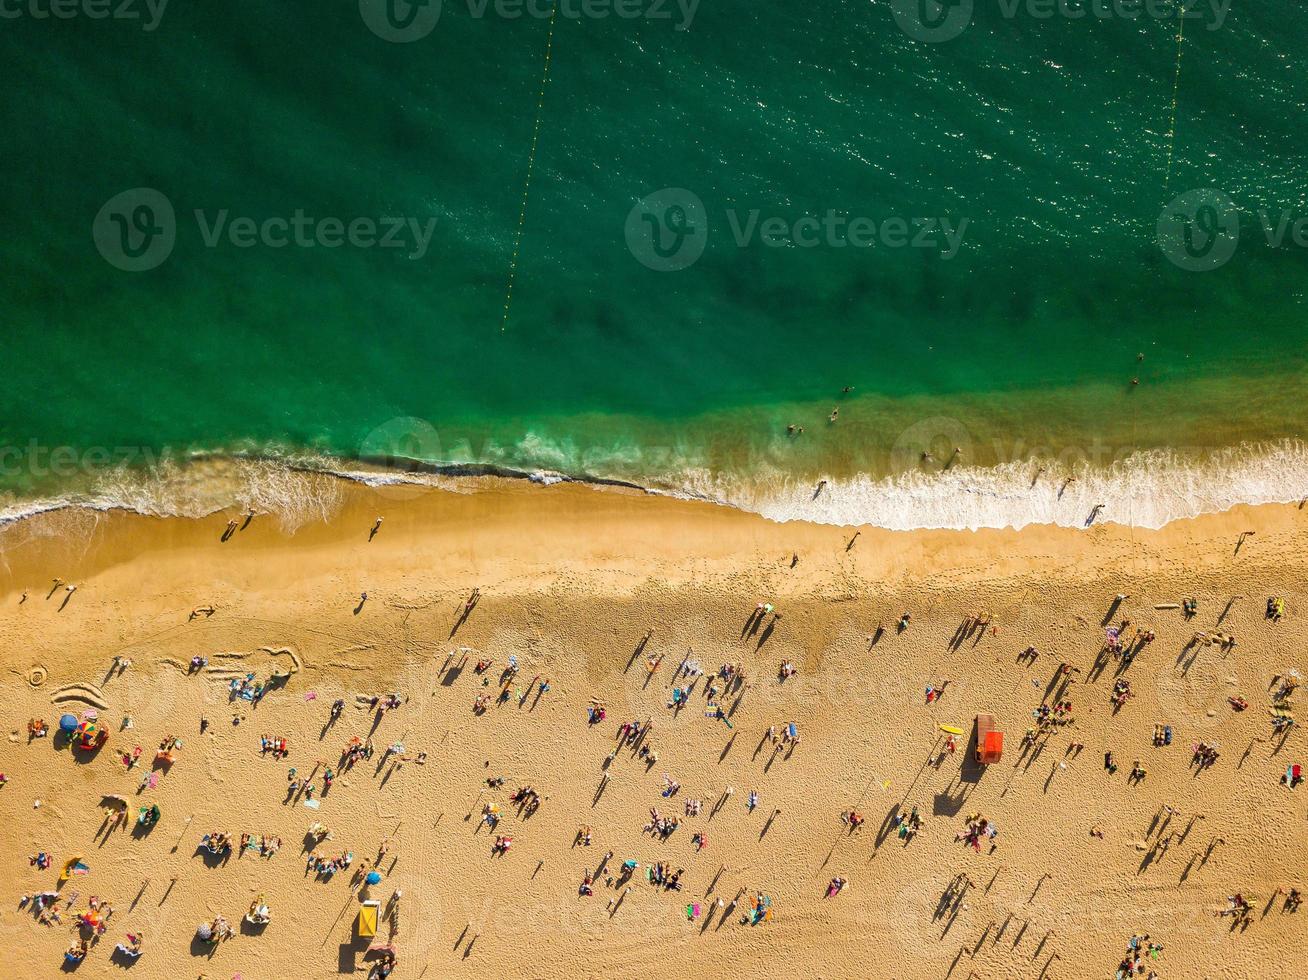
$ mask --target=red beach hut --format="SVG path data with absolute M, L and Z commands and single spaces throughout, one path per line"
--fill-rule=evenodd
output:
M 977 738 L 975 754 L 976 761 L 981 764 L 988 764 L 1000 761 L 1002 754 L 1004 733 L 994 728 L 994 719 L 992 714 L 977 714 L 976 721 Z

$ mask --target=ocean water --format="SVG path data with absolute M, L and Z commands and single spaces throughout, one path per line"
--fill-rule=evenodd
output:
M 924 42 L 934 8 L 894 2 L 643 4 L 640 17 L 588 16 L 580 3 L 517 5 L 445 0 L 438 8 L 343 0 L 311 4 L 136 2 L 137 19 L 92 17 L 93 3 L 54 18 L 35 0 L 0 21 L 0 290 L 6 371 L 0 394 L 0 486 L 7 515 L 69 499 L 168 512 L 297 496 L 291 465 L 423 479 L 414 462 L 618 480 L 723 501 L 771 516 L 904 527 L 1082 524 L 1096 502 L 1106 519 L 1153 525 L 1230 505 L 1307 496 L 1303 346 L 1307 260 L 1301 130 L 1308 93 L 1308 12 L 1272 4 L 1194 7 L 1179 36 L 1176 17 L 1038 16 L 1043 6 L 962 0 L 946 13 L 971 17 L 952 39 Z M 377 230 L 338 245 L 344 226 Z

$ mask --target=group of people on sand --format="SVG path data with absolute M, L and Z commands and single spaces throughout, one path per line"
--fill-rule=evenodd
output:
M 241 836 L 241 847 L 242 851 L 248 850 L 257 852 L 261 857 L 272 857 L 279 849 L 282 842 L 280 837 L 261 834 L 257 836 L 243 832 Z
M 1117 970 L 1116 980 L 1126 980 L 1131 977 L 1143 974 L 1148 969 L 1147 980 L 1156 980 L 1158 974 L 1148 967 L 1147 961 L 1156 961 L 1162 956 L 1163 944 L 1151 941 L 1149 934 L 1137 935 L 1132 936 L 1128 942 L 1126 953 Z
M 339 765 L 348 770 L 360 759 L 366 760 L 371 758 L 374 752 L 374 748 L 370 739 L 365 741 L 357 736 L 353 736 L 341 751 Z
M 214 831 L 206 834 L 202 837 L 200 846 L 211 855 L 221 855 L 229 853 L 232 849 L 232 843 L 230 835 L 224 832 L 218 832 Z
M 1043 703 L 1031 712 L 1039 730 L 1043 731 L 1049 728 L 1073 724 L 1075 720 L 1072 714 L 1073 707 L 1071 699 L 1059 699 L 1052 705 Z
M 315 847 L 307 856 L 307 869 L 323 880 L 330 880 L 337 872 L 349 869 L 354 861 L 353 851 L 344 851 L 335 856 L 320 855 Z
M 996 846 L 997 828 L 989 819 L 979 814 L 972 814 L 965 819 L 965 828 L 956 833 L 955 840 L 973 848 L 979 852 L 982 839 L 989 841 L 993 851 Z
M 910 812 L 900 812 L 891 820 L 891 825 L 901 840 L 909 841 L 921 830 L 922 822 L 918 807 L 914 806 Z M 993 839 L 994 833 L 989 832 L 993 829 L 984 819 L 979 822 L 984 825 L 979 832 L 988 836 Z M 966 839 L 979 849 L 979 845 L 975 843 L 970 837 L 963 835 L 955 839 Z
M 677 830 L 680 824 L 680 820 L 675 814 L 667 816 L 660 815 L 657 809 L 650 808 L 651 819 L 644 827 L 644 832 L 652 834 L 665 841 Z
M 675 804 L 683 786 L 666 772 L 660 785 L 648 776 L 644 785 L 650 796 L 659 792 L 663 811 L 651 806 L 643 831 L 666 843 L 685 822 L 692 829 L 701 815 L 702 801 L 696 796 Z M 332 835 L 323 824 L 311 824 L 308 834 L 307 870 L 325 880 L 353 868 L 355 882 L 372 881 L 389 844 L 384 843 L 374 863 L 365 857 L 357 868 L 353 850 L 325 854 L 323 847 Z M 1026 743 L 1035 744 L 1037 729 L 1046 739 L 1063 726 L 1074 724 L 1072 699 L 1065 694 L 1081 669 L 1066 663 L 1059 666 L 1064 686 L 1055 693 L 1053 684 L 1032 714 L 1036 728 L 1028 729 Z M 1112 685 L 1111 704 L 1120 709 L 1133 694 L 1130 681 L 1122 675 L 1139 652 L 1156 638 L 1154 630 L 1137 628 L 1130 641 L 1123 641 L 1130 619 L 1106 631 L 1105 649 L 1121 659 L 1121 669 Z M 600 792 L 619 751 L 625 749 L 646 763 L 646 775 L 659 760 L 649 741 L 654 722 L 636 718 L 618 725 L 604 768 Z M 1132 936 L 1118 970 L 1119 980 L 1145 973 L 1160 958 L 1163 946 L 1146 935 Z M 621 871 L 604 872 L 614 852 L 609 851 L 596 868 L 585 868 L 578 895 L 592 897 L 599 878 L 615 888 L 623 888 L 641 865 L 632 857 L 621 862 Z M 90 910 L 79 916 L 76 928 L 87 933 L 67 952 L 71 963 L 85 957 L 90 942 L 103 933 L 113 909 L 93 898 Z M 744 895 L 743 924 L 756 925 L 769 921 L 773 914 L 773 899 L 762 891 L 740 889 L 723 919 L 735 912 Z M 995 851 L 998 828 L 990 818 L 972 812 L 954 838 L 979 853 L 985 841 Z M 744 687 L 746 671 L 744 662 L 725 662 L 709 678 L 704 692 L 711 705 L 718 697 Z M 644 864 L 647 883 L 664 891 L 680 891 L 687 885 L 686 870 L 669 859 Z M 906 844 L 924 829 L 924 815 L 905 798 L 891 812 L 888 829 Z M 481 822 L 492 830 L 491 855 L 503 858 L 512 850 L 515 836 L 500 824 L 504 818 L 499 801 L 485 802 Z M 688 652 L 671 680 L 674 693 L 668 707 L 675 709 L 686 703 L 704 672 Z M 768 726 L 759 747 L 770 741 L 776 753 L 798 745 L 800 738 L 796 722 Z M 518 818 L 529 818 L 546 798 L 532 785 L 521 785 L 506 798 L 517 806 Z M 371 739 L 354 736 L 344 745 L 339 767 L 347 770 L 363 759 L 371 759 L 375 751 Z M 375 711 L 378 719 L 407 703 L 402 693 L 395 692 L 358 698 L 356 705 Z M 1273 706 L 1284 706 L 1277 718 L 1289 718 L 1288 699 L 1299 684 L 1298 676 L 1292 672 L 1274 679 Z M 282 842 L 277 836 L 240 834 L 240 851 L 252 850 L 267 858 L 276 853 Z M 269 688 L 251 674 L 231 682 L 232 697 L 258 702 Z M 212 855 L 225 855 L 233 849 L 233 838 L 225 832 L 211 832 L 203 837 L 200 845 Z M 281 736 L 261 735 L 260 752 L 283 759 L 291 753 L 291 740 Z M 56 892 L 37 894 L 35 907 L 44 922 L 59 922 Z M 972 615 L 964 625 L 966 633 L 998 634 L 991 614 Z M 1205 769 L 1218 760 L 1218 745 L 1201 742 L 1195 745 L 1194 763 Z M 519 671 L 517 656 L 510 656 L 500 676 L 500 700 L 504 699 Z M 1243 894 L 1235 894 L 1223 914 L 1247 921 L 1252 906 Z M 586 722 L 593 727 L 606 720 L 606 704 L 601 698 L 592 698 L 586 709 Z M 293 797 L 302 787 L 311 802 L 315 789 L 309 781 L 318 770 L 317 766 L 303 781 L 292 767 L 288 775 Z M 203 927 L 214 943 L 232 933 L 220 915 Z M 395 966 L 394 950 L 385 946 L 383 958 L 372 966 L 374 976 L 386 976 Z M 160 745 L 159 762 L 171 763 L 182 741 L 169 735 Z M 852 835 L 866 822 L 863 814 L 851 807 L 839 816 Z M 829 879 L 824 898 L 834 899 L 850 884 L 844 874 Z M 493 681 L 491 657 L 481 657 L 474 668 L 487 688 Z M 926 688 L 926 704 L 935 706 L 950 681 L 945 680 Z M 578 827 L 573 846 L 591 847 L 594 833 L 590 825 Z M 935 764 L 953 756 L 959 746 L 952 728 Z M 129 934 L 129 944 L 119 944 L 118 950 L 131 959 L 140 954 L 140 937 Z M 1155 727 L 1154 745 L 1171 744 L 1172 736 L 1170 725 Z M 708 846 L 708 833 L 698 829 L 689 841 L 697 854 Z M 783 682 L 797 673 L 792 660 L 782 659 L 777 678 Z M 385 750 L 382 766 L 391 755 L 407 760 L 405 746 L 398 741 Z M 1285 614 L 1281 600 L 1268 599 L 1268 617 L 1278 619 Z M 651 678 L 658 671 L 664 656 L 650 653 L 645 666 Z M 1297 889 L 1290 887 L 1284 907 L 1297 910 L 1301 898 Z M 328 728 L 341 716 L 345 701 L 338 698 L 332 705 Z M 1147 775 L 1137 758 L 1128 777 L 1137 784 Z M 744 807 L 752 815 L 759 804 L 758 791 L 750 790 Z M 485 777 L 488 790 L 504 790 L 504 776 Z M 1020 659 L 1033 667 L 1040 653 L 1030 645 Z M 770 603 L 760 603 L 754 614 L 759 621 L 775 611 Z M 473 710 L 484 712 L 490 704 L 489 694 L 478 694 Z M 735 787 L 728 786 L 711 813 L 710 818 L 731 798 Z M 50 855 L 40 852 L 31 861 L 43 870 L 49 867 Z M 1105 768 L 1115 774 L 1118 765 L 1111 751 L 1105 752 Z M 1221 633 L 1215 635 L 1227 651 L 1235 646 L 1234 638 Z M 906 611 L 898 622 L 899 633 L 908 629 L 913 616 Z M 335 774 L 328 766 L 323 775 L 323 784 L 329 787 Z M 700 915 L 697 901 L 687 908 L 691 920 Z M 1231 699 L 1235 711 L 1249 706 L 1241 699 Z M 1095 824 L 1090 835 L 1103 838 L 1103 831 Z M 475 592 L 464 613 L 477 602 Z M 1108 655 L 1099 650 L 1100 667 Z M 1185 606 L 1191 616 L 1198 604 Z M 720 709 L 717 717 L 732 724 Z M 1083 743 L 1073 742 L 1071 748 L 1079 751 Z M 548 690 L 548 681 L 540 683 L 540 690 Z M 611 911 L 621 897 L 610 900 Z M 1299 778 L 1294 768 L 1291 786 Z M 782 812 L 777 808 L 768 823 Z M 647 632 L 641 651 L 651 637 Z M 537 675 L 528 690 L 541 678 Z
M 1228 652 L 1238 645 L 1235 637 L 1231 634 L 1219 631 L 1211 633 L 1204 631 L 1194 633 L 1188 646 L 1202 645 L 1207 646 L 1217 646 L 1223 652 Z
M 289 753 L 289 740 L 284 737 L 264 735 L 260 737 L 260 754 L 270 754 L 275 758 L 285 758 Z
M 70 916 L 75 941 L 64 951 L 65 969 L 77 969 L 107 930 L 114 909 L 94 894 L 79 911 L 78 891 L 55 888 L 21 896 L 20 907 L 30 908 L 35 918 L 46 926 L 64 925 Z M 325 854 L 320 847 L 332 834 L 321 824 L 312 824 L 307 835 L 307 870 L 326 880 L 355 864 L 353 851 Z M 253 707 L 290 678 L 292 673 L 274 671 L 268 682 L 260 682 L 252 672 L 222 682 L 232 702 L 247 702 Z M 169 733 L 160 740 L 152 768 L 142 774 L 138 794 L 154 789 L 179 759 L 184 740 Z M 104 793 L 100 804 L 107 817 L 99 832 L 108 834 L 127 821 L 131 806 L 126 794 Z M 226 858 L 236 848 L 235 838 L 226 831 L 214 830 L 201 836 L 196 851 L 214 860 Z M 250 850 L 267 859 L 276 854 L 283 841 L 278 835 L 245 833 L 239 835 L 240 854 Z M 70 735 L 101 731 L 101 745 L 108 730 L 97 726 L 97 711 L 84 711 L 80 728 L 71 715 L 60 719 L 60 730 L 71 738 L 55 742 L 58 749 L 74 741 Z M 196 928 L 196 941 L 214 946 L 236 934 L 224 916 L 216 915 Z M 374 960 L 370 976 L 380 978 L 392 973 L 397 959 L 393 946 L 370 946 L 368 959 Z M 143 936 L 131 931 L 113 949 L 112 957 L 122 965 L 130 965 L 142 954 Z M 401 706 L 407 699 L 397 692 L 358 699 L 378 713 L 374 729 L 386 713 Z M 259 739 L 259 752 L 285 760 L 292 751 L 289 737 L 264 733 Z M 288 800 L 304 791 L 307 806 L 314 803 L 311 779 L 323 762 L 319 761 L 307 780 L 300 778 L 292 766 L 287 777 L 290 788 Z M 372 742 L 354 737 L 342 753 L 343 766 L 373 756 Z M 358 887 L 381 880 L 380 863 L 390 843 L 384 842 L 373 865 L 365 861 L 356 874 Z M 147 798 L 141 801 L 138 827 L 147 830 L 160 820 L 161 808 Z M 55 862 L 52 854 L 42 849 L 31 855 L 30 864 L 37 872 L 49 872 Z M 91 871 L 76 855 L 67 860 L 59 882 Z M 115 755 L 129 773 L 136 768 L 144 750 L 139 746 Z M 260 894 L 246 919 L 255 925 L 268 924 L 268 910 Z M 29 742 L 47 737 L 51 731 L 44 719 L 32 718 L 28 725 Z M 205 673 L 210 658 L 198 654 L 191 658 L 186 672 L 193 677 Z M 516 798 L 528 811 L 539 805 L 540 796 L 528 786 Z M 339 720 L 346 702 L 341 698 L 334 700 L 324 732 Z M 117 655 L 107 677 L 123 674 L 132 661 Z M 403 744 L 394 743 L 386 752 L 408 761 Z M 131 715 L 124 715 L 119 729 L 129 732 L 134 726 Z M 330 786 L 335 774 L 329 766 L 323 771 L 323 786 Z M 244 720 L 239 704 L 231 722 L 236 726 Z M 198 719 L 202 735 L 209 727 L 209 718 Z M 389 911 L 394 925 L 394 904 L 400 894 L 396 891 Z M 414 756 L 419 763 L 426 761 L 425 751 Z M 308 692 L 304 701 L 315 700 L 316 694 Z M 73 744 L 73 748 L 85 751 L 88 746 Z M 171 884 L 159 903 L 167 899 Z
M 524 818 L 533 815 L 539 807 L 543 799 L 541 795 L 534 787 L 528 785 L 520 787 L 510 795 L 509 801 L 518 805 L 521 814 Z
M 1201 771 L 1214 765 L 1220 756 L 1219 747 L 1216 743 L 1210 743 L 1203 740 L 1193 745 L 1192 765 L 1197 765 Z

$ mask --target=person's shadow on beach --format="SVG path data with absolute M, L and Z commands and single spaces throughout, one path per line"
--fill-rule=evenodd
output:
M 153 823 L 141 823 L 138 819 L 133 825 L 131 836 L 137 840 L 141 840 L 149 836 L 157 825 L 157 821 Z
M 478 603 L 478 599 L 474 597 L 469 599 L 464 605 L 459 615 L 454 622 L 449 634 L 449 639 L 453 639 L 459 630 L 465 623 L 468 619 Z
M 1113 619 L 1123 600 L 1116 597 L 1115 596 L 1101 621 L 1100 625 L 1106 627 Z
M 644 651 L 649 639 L 649 635 L 644 635 L 636 646 L 623 672 L 626 673 L 636 661 Z
M 875 840 L 874 846 L 879 848 L 895 829 L 895 820 L 900 811 L 901 804 L 895 804 L 890 808 L 878 830 Z
M 338 948 L 338 974 L 351 974 L 357 972 L 356 963 L 356 951 L 357 939 L 340 944 Z
M 226 864 L 231 858 L 232 848 L 228 847 L 217 853 L 212 852 L 202 844 L 196 847 L 193 856 L 199 855 L 207 867 L 214 868 Z
M 453 685 L 466 667 L 468 657 L 464 656 L 458 664 L 448 667 L 440 681 L 441 686 L 448 687 Z
M 125 952 L 120 948 L 116 946 L 110 956 L 110 961 L 121 968 L 130 969 L 136 966 L 140 956 L 132 956 Z
M 935 793 L 933 799 L 932 812 L 934 816 L 955 816 L 963 807 L 969 794 L 969 790 L 959 785 L 956 792 L 945 791 Z

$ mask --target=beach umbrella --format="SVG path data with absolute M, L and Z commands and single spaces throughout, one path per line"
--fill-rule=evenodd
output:
M 89 750 L 95 747 L 98 742 L 103 741 L 105 737 L 94 722 L 84 721 L 77 728 L 75 733 L 79 742 L 78 749 Z
M 368 885 L 376 885 L 380 883 L 382 879 L 382 877 L 380 873 L 376 871 L 370 871 L 365 878 Z
M 197 936 L 202 940 L 208 941 L 212 938 L 213 932 L 211 924 L 206 922 L 199 925 L 197 929 Z
M 66 734 L 70 734 L 76 730 L 78 726 L 78 720 L 73 714 L 65 714 L 60 717 L 59 725 L 60 731 Z

